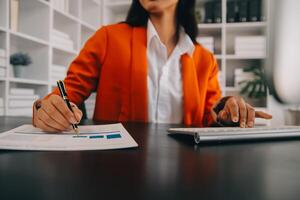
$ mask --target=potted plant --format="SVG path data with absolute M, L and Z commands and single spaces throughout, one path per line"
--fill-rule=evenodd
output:
M 238 83 L 241 89 L 240 90 L 240 94 L 246 96 L 251 102 L 252 100 L 252 104 L 261 105 L 265 105 L 266 103 L 266 98 L 268 94 L 268 87 L 264 69 L 260 66 L 251 66 L 243 69 L 244 73 L 251 73 L 253 76 L 253 78 L 246 80 L 241 81 Z
M 15 77 L 22 77 L 26 68 L 26 66 L 30 65 L 32 62 L 32 61 L 28 54 L 19 52 L 21 53 L 16 53 L 11 55 L 10 58 L 10 64 L 13 66 L 14 72 Z
M 300 124 L 300 106 L 298 105 L 294 106 L 291 106 L 285 110 L 285 125 L 294 126 L 299 126 Z

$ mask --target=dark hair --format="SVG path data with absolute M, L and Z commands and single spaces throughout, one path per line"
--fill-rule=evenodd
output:
M 178 35 L 180 26 L 182 26 L 193 42 L 196 43 L 196 38 L 198 34 L 198 30 L 196 21 L 195 16 L 195 0 L 179 0 L 177 7 L 176 15 L 177 27 L 177 33 Z M 148 12 L 143 8 L 139 1 L 140 0 L 133 0 L 133 1 L 129 10 L 125 23 L 134 27 L 145 26 L 146 28 L 148 20 L 149 16 Z

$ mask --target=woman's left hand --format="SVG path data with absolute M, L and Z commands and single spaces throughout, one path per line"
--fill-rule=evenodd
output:
M 243 98 L 239 97 L 225 97 L 223 103 L 223 105 L 218 105 L 217 107 L 219 107 L 217 111 L 218 112 L 214 114 L 217 121 L 223 125 L 228 126 L 238 126 L 242 128 L 250 128 L 254 127 L 255 119 L 255 118 L 272 119 L 272 115 L 269 114 L 261 111 L 257 111 L 250 105 L 245 102 Z M 214 108 L 214 111 L 216 111 L 216 108 Z M 221 99 L 221 104 L 222 104 L 222 100 Z

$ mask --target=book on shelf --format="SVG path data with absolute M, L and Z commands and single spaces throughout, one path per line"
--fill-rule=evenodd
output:
M 235 39 L 235 45 L 234 43 L 235 53 L 236 55 L 240 55 L 247 56 L 247 55 L 252 56 L 265 56 L 267 47 L 266 46 L 266 37 L 264 36 L 237 36 Z
M 264 47 L 259 47 L 261 46 L 255 47 L 250 47 L 250 48 L 246 46 L 244 46 L 242 47 L 237 48 L 236 47 L 235 52 L 266 52 L 266 48 Z
M 15 32 L 19 31 L 18 30 L 19 22 L 19 4 L 20 4 L 19 0 L 11 0 L 10 3 L 10 29 Z
M 32 114 L 32 108 L 34 101 L 35 101 L 40 98 L 40 96 L 34 94 L 34 90 L 33 89 L 17 88 L 11 88 L 10 93 L 14 93 L 12 94 L 10 94 L 8 98 L 8 106 L 7 115 L 10 116 L 31 116 Z
M 266 49 L 265 45 L 253 45 L 242 44 L 238 45 L 235 45 L 235 52 L 265 52 L 266 50 Z
M 0 67 L 5 67 L 6 65 L 6 58 L 1 58 L 0 56 Z
M 262 19 L 261 15 L 262 11 L 262 4 L 261 0 L 250 0 L 249 2 L 249 6 L 248 21 L 253 22 L 261 21 Z
M 74 45 L 73 41 L 69 40 L 66 40 L 62 38 L 52 37 L 52 43 L 55 45 L 64 49 L 67 49 L 74 50 Z
M 55 45 L 65 49 L 69 49 L 73 50 L 74 48 L 74 43 L 71 39 L 69 35 L 63 32 L 53 29 L 51 33 L 52 37 L 51 36 L 52 40 L 52 43 L 56 44 Z
M 20 88 L 10 88 L 10 94 L 13 95 L 26 95 L 30 96 L 31 95 L 35 95 L 34 89 Z
M 33 104 L 35 100 L 15 100 L 9 99 L 8 104 L 9 107 L 12 108 L 25 108 L 32 107 Z
M 52 65 L 51 71 L 53 72 L 51 73 L 60 73 L 65 74 L 67 70 L 68 69 L 64 66 L 58 65 Z
M 199 43 L 205 48 L 213 53 L 214 53 L 214 37 L 207 36 L 205 37 L 197 37 L 197 39 L 196 39 L 198 43 Z
M 246 58 L 265 58 L 266 56 L 266 51 L 236 51 L 235 54 L 237 56 L 242 56 Z
M 258 35 L 254 36 L 236 36 L 235 38 L 235 42 L 251 43 L 266 43 L 266 36 L 261 35 Z
M 0 68 L 0 77 L 5 77 L 6 75 L 6 69 L 1 67 Z
M 64 66 L 56 65 L 52 65 L 51 72 L 51 83 L 56 84 L 56 81 L 60 80 L 64 80 L 64 79 L 66 76 L 67 68 Z
M 266 49 L 266 44 L 264 43 L 241 43 L 237 42 L 239 43 L 235 43 L 235 49 L 248 50 L 264 49 Z
M 235 8 L 237 8 L 236 1 L 234 0 L 228 0 L 227 3 L 227 22 L 230 23 L 236 22 L 237 9 Z
M 6 56 L 6 50 L 5 49 L 1 49 L 0 47 L 0 58 L 5 58 Z
M 33 113 L 32 105 L 31 107 L 23 108 L 8 108 L 7 111 L 7 115 L 10 116 L 32 116 L 32 111 Z
M 207 2 L 206 1 L 204 5 L 205 9 L 205 18 L 204 22 L 207 23 L 213 23 L 214 17 L 214 6 L 215 2 L 211 1 Z
M 41 97 L 38 95 L 9 95 L 9 100 L 27 100 L 34 101 L 39 99 Z
M 58 37 L 61 38 L 68 40 L 70 39 L 70 36 L 67 34 L 61 31 L 54 29 L 53 28 L 51 34 L 52 32 L 52 36 Z
M 238 17 L 239 15 L 238 19 L 240 19 L 237 21 L 242 22 L 247 22 L 248 20 L 248 0 L 239 0 L 238 3 Z
M 221 1 L 217 1 L 216 3 L 215 1 L 214 8 L 214 18 L 213 16 L 214 20 L 214 23 L 221 23 L 222 21 L 222 6 Z

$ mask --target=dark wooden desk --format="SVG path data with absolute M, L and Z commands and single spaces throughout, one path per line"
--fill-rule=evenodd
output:
M 253 200 L 266 199 L 279 200 L 300 199 L 300 141 L 293 141 L 216 145 L 206 146 L 195 146 L 185 138 L 180 139 L 167 136 L 168 125 L 161 125 L 130 123 L 123 124 L 138 143 L 140 147 L 136 149 L 101 151 L 73 152 L 34 152 L 0 151 L 0 200 L 13 199 L 52 199 L 96 199 L 100 200 L 105 199 L 207 199 L 236 199 L 240 200 L 249 199 Z M 31 123 L 29 118 L 8 118 L 1 117 L 0 122 L 0 131 L 8 130 L 25 123 Z

